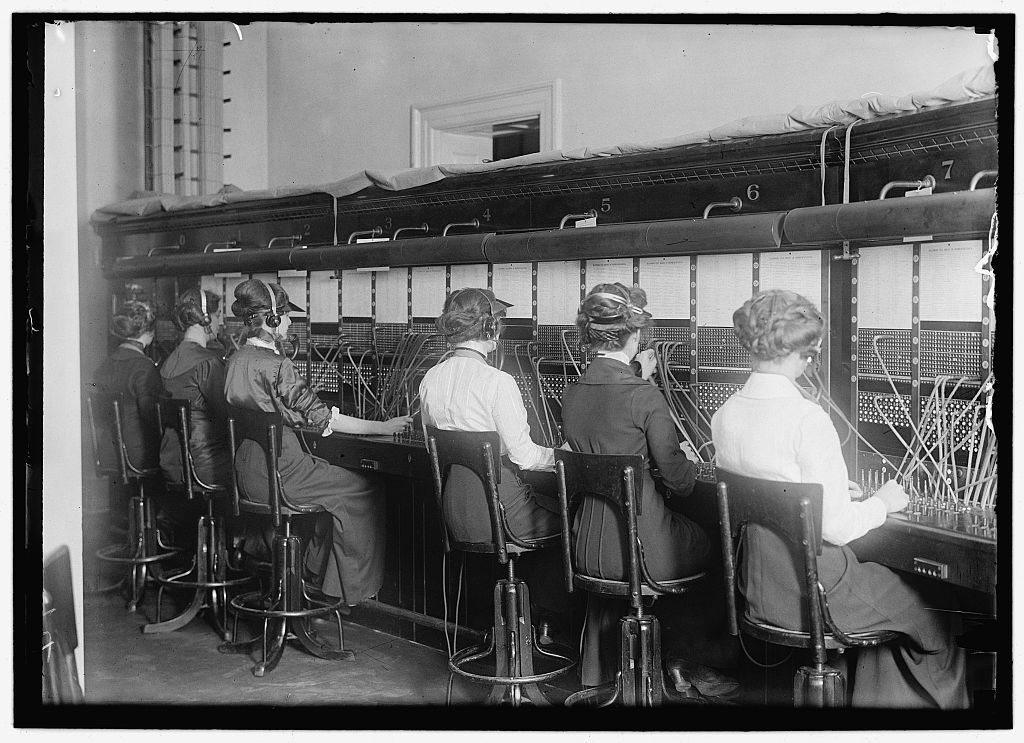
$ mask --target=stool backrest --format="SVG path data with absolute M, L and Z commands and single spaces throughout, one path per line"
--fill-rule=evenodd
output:
M 118 476 L 124 482 L 128 482 L 129 478 L 147 475 L 149 471 L 136 466 L 131 460 L 126 444 L 124 434 L 123 414 L 126 405 L 134 403 L 121 393 L 115 392 L 89 392 L 87 401 L 94 458 L 94 464 L 97 475 L 101 477 Z
M 821 522 L 823 489 L 821 484 L 781 482 L 748 477 L 729 472 L 718 467 L 718 501 L 727 610 L 728 630 L 735 635 L 738 631 L 734 545 L 741 544 L 747 525 L 753 524 L 769 529 L 783 539 L 792 552 L 802 556 L 802 569 L 796 572 L 804 576 L 804 584 L 801 588 L 808 613 L 811 646 L 816 662 L 824 662 L 825 655 L 823 609 L 823 592 L 818 582 L 817 557 L 822 550 Z
M 442 430 L 428 425 L 426 429 L 426 443 L 430 461 L 435 493 L 442 526 L 444 548 L 447 552 L 452 546 L 462 550 L 474 552 L 493 552 L 504 566 L 508 561 L 508 542 L 525 549 L 533 546 L 518 539 L 509 533 L 497 489 L 500 479 L 500 438 L 496 432 L 474 432 Z M 454 540 L 449 532 L 444 515 L 444 491 L 452 465 L 460 465 L 471 471 L 482 483 L 490 520 L 492 539 L 490 543 L 471 543 Z
M 191 429 L 191 404 L 189 400 L 176 398 L 163 398 L 158 401 L 157 413 L 161 431 L 170 431 L 175 434 L 179 445 L 179 456 L 181 464 L 182 481 L 179 486 L 184 488 L 190 500 L 194 498 L 196 488 L 210 493 L 217 488 L 202 481 L 199 477 L 194 466 L 190 433 Z M 168 482 L 168 487 L 180 484 Z
M 589 590 L 599 590 L 609 581 L 581 572 L 573 555 L 571 525 L 578 509 L 587 497 L 603 499 L 613 504 L 622 515 L 626 531 L 624 542 L 631 604 L 636 609 L 641 608 L 642 594 L 642 547 L 637 526 L 637 517 L 640 511 L 643 465 L 643 457 L 638 455 L 615 455 L 582 453 L 559 449 L 554 449 L 555 467 L 562 523 L 563 562 L 568 591 L 573 591 L 574 582 Z M 643 580 L 653 589 L 657 584 Z
M 238 484 L 238 477 L 236 460 L 238 449 L 245 440 L 254 441 L 261 449 L 265 457 L 269 490 L 268 495 L 268 503 L 275 529 L 281 525 L 282 490 L 278 465 L 278 460 L 282 446 L 283 420 L 279 413 L 259 411 L 233 406 L 229 406 L 228 428 L 230 445 L 232 453 L 232 494 L 234 513 L 238 515 L 242 499 Z M 260 505 L 253 501 L 243 499 L 255 505 Z

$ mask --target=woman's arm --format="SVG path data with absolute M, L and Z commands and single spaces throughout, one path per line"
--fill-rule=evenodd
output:
M 527 413 L 518 387 L 511 375 L 501 375 L 499 379 L 496 398 L 493 403 L 491 412 L 499 437 L 511 460 L 522 469 L 551 471 L 554 467 L 553 449 L 536 445 L 531 439 Z
M 687 496 L 693 491 L 696 478 L 696 468 L 679 448 L 678 437 L 666 403 L 658 390 L 653 387 L 637 387 L 632 399 L 632 412 L 634 421 L 645 433 L 649 454 L 653 462 L 657 467 L 666 486 L 676 494 Z
M 800 421 L 797 449 L 797 462 L 801 471 L 801 482 L 821 483 L 823 488 L 822 536 L 825 541 L 837 545 L 846 544 L 883 523 L 887 513 L 886 504 L 879 498 L 873 497 L 863 501 L 853 501 L 850 496 L 847 468 L 836 431 L 827 414 L 815 406 Z
M 384 421 L 372 421 L 341 414 L 336 412 L 330 420 L 330 427 L 334 432 L 364 435 L 374 434 L 379 435 L 388 435 L 400 432 L 413 422 L 411 416 L 400 416 Z
M 304 379 L 300 376 L 291 360 L 280 356 L 274 387 L 274 393 L 283 407 L 290 411 L 312 428 L 323 432 L 329 425 L 332 417 L 330 408 L 309 388 Z

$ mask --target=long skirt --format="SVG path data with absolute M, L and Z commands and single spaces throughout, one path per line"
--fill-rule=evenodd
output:
M 331 516 L 334 531 L 315 536 L 306 551 L 305 566 L 316 578 L 322 577 L 321 591 L 331 596 L 343 597 L 350 607 L 377 593 L 383 583 L 385 538 L 385 501 L 372 475 L 331 465 L 322 459 L 303 452 L 294 431 L 284 428 L 279 464 L 283 489 L 287 498 L 296 503 L 322 505 Z M 266 464 L 262 449 L 254 441 L 243 441 L 236 455 L 241 490 L 250 499 L 266 502 L 268 496 Z
M 699 572 L 706 567 L 711 551 L 711 542 L 701 526 L 685 516 L 668 508 L 649 474 L 645 472 L 641 512 L 638 518 L 638 531 L 644 547 L 644 560 L 654 580 L 672 580 Z M 603 500 L 589 499 L 579 509 L 574 527 L 576 560 L 581 569 L 589 575 L 616 580 L 628 580 L 624 518 L 615 507 Z M 587 598 L 587 615 L 581 643 L 581 682 L 586 686 L 596 686 L 613 680 L 618 666 L 619 619 L 631 611 L 629 600 L 590 594 Z
M 559 533 L 561 526 L 558 499 L 543 489 L 554 488 L 554 475 L 530 478 L 541 484 L 535 487 L 524 481 L 517 470 L 502 463 L 497 495 L 505 513 L 508 530 L 518 538 L 526 541 Z M 468 469 L 459 465 L 453 465 L 446 483 L 443 504 L 444 517 L 451 537 L 455 540 L 469 542 L 489 542 L 493 537 L 487 503 L 482 482 Z M 538 610 L 555 615 L 565 615 L 569 611 L 570 603 L 563 576 L 560 542 L 523 555 L 518 559 L 519 573 L 529 587 L 532 601 Z
M 936 609 L 949 604 L 949 596 L 927 595 L 903 577 L 880 564 L 860 561 L 849 547 L 825 544 L 818 560 L 819 579 L 826 590 L 830 612 L 838 627 L 845 632 L 892 630 L 902 633 L 903 639 L 874 648 L 858 649 L 852 668 L 852 705 L 860 707 L 925 707 L 951 709 L 967 707 L 966 653 L 955 643 L 953 614 Z M 808 630 L 801 590 L 802 581 L 791 553 L 778 535 L 753 525 L 748 530 L 738 585 L 746 597 L 750 618 L 793 629 Z

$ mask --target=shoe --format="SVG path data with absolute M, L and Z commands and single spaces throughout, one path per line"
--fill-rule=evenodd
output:
M 680 659 L 670 661 L 667 665 L 668 673 L 674 684 L 677 692 L 685 693 L 693 686 L 702 696 L 727 699 L 736 695 L 740 687 L 739 682 L 735 679 L 725 675 L 710 667 Z

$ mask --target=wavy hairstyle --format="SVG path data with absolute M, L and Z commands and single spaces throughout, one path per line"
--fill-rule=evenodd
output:
M 179 330 L 184 331 L 193 325 L 205 323 L 203 317 L 201 292 L 205 293 L 207 315 L 212 315 L 217 312 L 220 306 L 220 297 L 209 291 L 192 288 L 182 293 L 174 310 L 173 319 L 175 325 Z
M 279 313 L 287 311 L 289 300 L 287 292 L 277 283 L 265 283 L 258 279 L 251 279 L 237 285 L 234 290 L 235 301 L 231 305 L 232 314 L 244 321 L 246 325 L 257 327 L 261 325 L 265 316 L 271 309 L 271 297 L 267 287 L 274 292 L 274 303 Z
M 734 330 L 742 346 L 749 351 L 754 360 L 767 361 L 784 357 L 795 351 L 802 354 L 815 348 L 822 337 L 824 329 L 824 321 L 822 315 L 812 302 L 797 293 L 787 290 L 774 289 L 757 293 L 733 313 Z
M 445 300 L 442 313 L 435 321 L 435 325 L 448 342 L 453 344 L 471 340 L 495 340 L 500 334 L 500 320 L 505 313 L 504 308 L 496 313 L 492 309 L 496 297 L 491 289 L 470 287 L 452 291 Z
M 110 333 L 121 340 L 136 339 L 154 328 L 156 317 L 156 313 L 150 304 L 137 300 L 128 300 L 122 304 L 117 314 L 111 318 L 109 326 Z
M 576 321 L 582 344 L 595 351 L 617 351 L 622 349 L 632 334 L 652 324 L 652 315 L 643 309 L 647 304 L 647 293 L 639 287 L 629 287 L 619 282 L 612 284 L 598 284 L 592 288 L 580 306 Z

